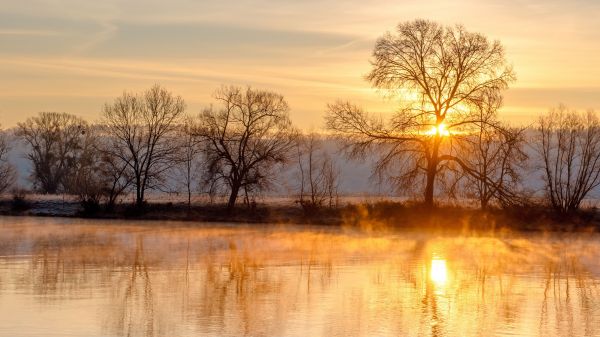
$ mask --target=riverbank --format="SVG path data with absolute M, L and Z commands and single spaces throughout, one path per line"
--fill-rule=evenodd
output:
M 537 231 L 600 231 L 600 216 L 595 208 L 588 208 L 571 215 L 560 215 L 547 208 L 538 206 L 491 209 L 484 211 L 472 207 L 447 205 L 430 209 L 416 203 L 384 200 L 356 202 L 349 202 L 337 208 L 322 208 L 308 212 L 297 204 L 277 202 L 257 204 L 253 206 L 241 205 L 231 211 L 219 204 L 195 204 L 190 207 L 185 203 L 161 202 L 153 202 L 140 209 L 136 208 L 129 204 L 120 204 L 110 211 L 100 208 L 93 211 L 86 210 L 73 198 L 42 197 L 31 199 L 0 199 L 0 215 L 86 218 L 202 222 L 256 223 L 267 224 L 302 224 L 332 226 L 342 226 L 372 230 L 400 229 L 405 228 L 434 228 L 460 230 L 504 230 Z

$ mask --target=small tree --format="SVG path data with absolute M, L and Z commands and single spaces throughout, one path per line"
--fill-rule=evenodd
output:
M 286 162 L 294 143 L 294 132 L 288 115 L 289 107 L 282 95 L 272 92 L 231 86 L 219 88 L 214 97 L 223 105 L 219 111 L 211 107 L 205 110 L 199 117 L 199 126 L 196 133 L 203 141 L 203 150 L 208 170 L 205 177 L 208 186 L 213 190 L 216 183 L 230 191 L 227 206 L 231 210 L 235 205 L 240 191 L 250 192 L 267 188 L 272 181 L 274 167 Z
M 98 169 L 99 168 L 98 163 L 94 162 L 84 166 L 79 167 L 73 174 L 70 179 L 72 185 L 71 190 L 78 198 L 86 213 L 92 213 L 98 210 L 105 196 L 106 186 L 106 182 L 105 178 Z
M 70 192 L 77 195 L 86 212 L 93 212 L 99 209 L 100 205 L 104 202 L 107 209 L 112 209 L 118 197 L 130 187 L 133 180 L 127 169 L 128 167 L 113 156 L 109 150 L 112 144 L 106 136 L 102 132 L 101 128 L 97 126 L 91 126 L 88 130 L 88 136 L 84 146 L 85 150 L 73 171 L 66 180 Z
M 340 171 L 332 158 L 323 148 L 323 140 L 316 133 L 311 133 L 307 135 L 300 136 L 296 145 L 297 151 L 298 169 L 300 178 L 299 195 L 299 202 L 306 211 L 311 211 L 320 208 L 324 206 L 333 207 L 337 204 Z
M 553 208 L 562 213 L 569 213 L 577 210 L 580 206 L 583 199 L 595 188 L 600 184 L 600 123 L 596 113 L 589 111 L 585 113 L 578 113 L 562 105 L 551 110 L 546 114 L 541 116 L 538 123 L 538 139 L 536 143 L 538 151 L 541 157 L 547 196 Z
M 523 149 L 524 143 L 524 128 L 510 128 L 497 120 L 497 111 L 501 106 L 502 100 L 500 96 L 491 93 L 476 106 L 478 117 L 477 128 L 471 133 L 456 136 L 463 138 L 458 143 L 458 157 L 462 159 L 463 164 L 462 168 L 467 172 L 462 172 L 466 180 L 465 189 L 468 194 L 475 197 L 479 201 L 481 209 L 486 209 L 491 201 L 495 200 L 504 205 L 514 204 L 520 201 L 521 197 L 517 190 L 520 182 L 520 172 L 528 158 Z
M 128 161 L 122 159 L 114 155 L 112 145 L 112 141 L 107 136 L 103 136 L 99 140 L 96 146 L 98 155 L 97 170 L 98 178 L 102 183 L 106 206 L 108 210 L 113 209 L 119 197 L 124 193 L 129 190 L 134 181 L 134 177 Z
M 110 144 L 106 149 L 106 155 L 112 157 L 109 161 L 118 171 L 122 168 L 126 168 L 128 176 L 131 176 L 136 193 L 135 205 L 141 207 L 145 200 L 145 194 L 148 189 L 158 188 L 163 181 L 164 175 L 176 162 L 178 149 L 174 140 L 176 130 L 185 111 L 185 102 L 180 96 L 176 96 L 157 84 L 143 93 L 136 95 L 125 92 L 111 104 L 106 104 L 104 108 L 103 123 Z
M 24 122 L 18 124 L 16 134 L 27 142 L 30 148 L 27 158 L 32 162 L 33 168 L 31 176 L 35 188 L 44 193 L 56 193 L 60 191 L 68 192 L 67 179 L 73 172 L 84 154 L 88 128 L 87 123 L 80 118 L 66 113 L 46 112 L 40 112 L 38 116 L 29 118 Z
M 7 137 L 6 133 L 4 131 L 0 131 L 0 193 L 7 191 L 14 183 L 16 179 L 16 172 L 13 165 L 8 161 L 8 155 L 10 148 Z
M 117 160 L 111 156 L 104 156 L 100 167 L 100 171 L 105 178 L 107 179 L 108 183 L 105 190 L 106 198 L 106 208 L 110 210 L 114 207 L 119 197 L 130 188 L 134 180 L 133 176 L 129 170 L 127 164 Z
M 178 161 L 175 174 L 179 183 L 183 184 L 187 197 L 188 210 L 191 206 L 191 201 L 192 193 L 199 183 L 197 180 L 200 175 L 200 165 L 201 139 L 194 133 L 199 128 L 195 125 L 196 120 L 192 118 L 186 117 L 177 132 L 177 145 L 180 149 Z
M 103 193 L 103 179 L 99 172 L 98 167 L 99 156 L 96 151 L 99 139 L 97 133 L 97 129 L 93 126 L 87 126 L 85 132 L 85 137 L 81 138 L 79 154 L 76 161 L 72 163 L 69 173 L 63 180 L 63 184 L 68 192 L 77 196 L 85 210 L 89 212 L 97 210 L 100 204 Z

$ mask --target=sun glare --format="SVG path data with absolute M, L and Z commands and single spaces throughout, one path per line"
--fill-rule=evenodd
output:
M 431 262 L 430 277 L 434 284 L 439 286 L 443 286 L 447 281 L 447 273 L 446 260 L 440 259 L 433 259 Z
M 432 128 L 428 131 L 425 133 L 428 135 L 434 135 L 438 134 L 442 136 L 449 136 L 450 133 L 449 132 L 447 129 L 445 124 L 444 123 L 440 123 L 440 124 L 436 126 L 432 126 Z

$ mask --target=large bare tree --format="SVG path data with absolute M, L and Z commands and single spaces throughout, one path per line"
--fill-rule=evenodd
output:
M 110 143 L 105 149 L 105 155 L 113 157 L 110 162 L 116 169 L 124 168 L 132 178 L 132 183 L 136 192 L 135 202 L 138 207 L 143 206 L 146 190 L 160 187 L 166 171 L 176 163 L 178 149 L 175 145 L 174 138 L 178 126 L 186 108 L 185 102 L 180 96 L 176 96 L 159 85 L 156 85 L 141 94 L 133 94 L 126 92 L 120 97 L 116 98 L 112 104 L 105 104 L 102 123 Z
M 219 183 L 228 190 L 229 194 L 227 205 L 230 209 L 234 207 L 240 192 L 253 192 L 267 187 L 272 181 L 273 171 L 277 165 L 286 162 L 289 158 L 289 152 L 294 146 L 294 133 L 289 116 L 289 107 L 283 96 L 274 92 L 231 86 L 225 86 L 216 91 L 215 98 L 221 105 L 221 109 L 208 108 L 199 117 L 199 127 L 196 133 L 204 142 L 203 150 L 208 170 L 206 177 L 211 187 Z
M 60 191 L 68 192 L 67 179 L 77 166 L 86 149 L 88 124 L 80 118 L 66 113 L 42 112 L 37 116 L 29 118 L 24 122 L 18 124 L 16 135 L 24 139 L 30 148 L 27 158 L 31 161 L 33 168 L 31 176 L 35 188 L 44 193 L 56 193 Z
M 538 139 L 536 143 L 538 151 L 541 157 L 546 187 L 546 193 L 551 205 L 559 212 L 568 213 L 577 210 L 586 196 L 595 188 L 600 185 L 600 122 L 595 112 L 589 111 L 585 113 L 578 113 L 562 105 L 551 110 L 546 114 L 540 117 L 538 125 Z
M 326 118 L 328 129 L 346 137 L 352 144 L 353 154 L 362 154 L 377 145 L 384 149 L 377 168 L 381 171 L 395 165 L 392 169 L 399 172 L 396 180 L 401 183 L 409 182 L 413 186 L 422 180 L 424 187 L 423 196 L 426 205 L 433 205 L 436 177 L 449 165 L 459 165 L 454 149 L 452 135 L 472 131 L 480 121 L 473 107 L 480 103 L 485 93 L 498 93 L 507 88 L 509 83 L 515 79 L 512 69 L 506 62 L 502 45 L 497 41 L 490 41 L 481 34 L 470 32 L 461 26 L 442 26 L 431 21 L 417 20 L 399 24 L 395 34 L 387 33 L 377 41 L 373 52 L 372 69 L 367 78 L 373 86 L 399 98 L 400 104 L 398 110 L 388 122 L 375 118 L 353 104 L 341 101 L 329 105 Z

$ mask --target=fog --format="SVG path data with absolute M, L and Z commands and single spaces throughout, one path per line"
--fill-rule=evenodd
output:
M 334 335 L 485 336 L 510 334 L 517 336 L 600 336 L 600 314 L 598 310 L 600 267 L 597 257 L 600 252 L 597 234 L 512 234 L 507 232 L 461 233 L 409 231 L 367 234 L 358 230 L 287 226 L 180 225 L 176 223 L 143 221 L 137 222 L 0 217 L 0 313 L 3 319 L 0 335 L 29 336 L 43 331 L 44 335 L 101 336 L 330 336 Z

